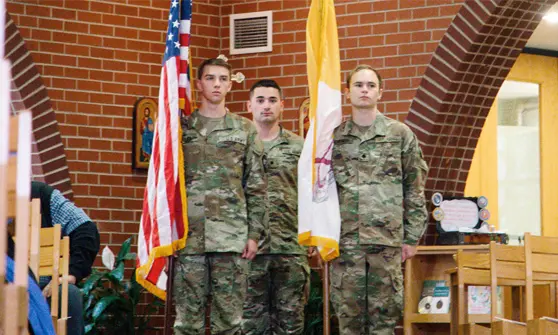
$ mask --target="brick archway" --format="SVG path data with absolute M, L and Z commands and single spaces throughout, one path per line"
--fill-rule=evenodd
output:
M 557 0 L 531 1 L 492 1 L 465 1 L 458 13 L 451 23 L 434 54 L 421 82 L 411 106 L 406 122 L 418 136 L 430 168 L 426 190 L 428 199 L 433 191 L 449 195 L 462 195 L 473 156 L 485 119 L 504 80 L 545 12 L 554 4 Z M 435 227 L 430 225 L 424 243 L 432 245 Z
M 32 58 L 18 29 L 8 13 L 6 13 L 5 43 L 6 57 L 12 63 L 12 77 L 11 88 L 12 106 L 12 114 L 22 110 L 31 110 L 33 117 L 33 144 L 32 167 L 33 179 L 43 181 L 57 188 L 69 198 L 73 197 L 68 167 L 64 148 L 55 114 L 46 88 Z

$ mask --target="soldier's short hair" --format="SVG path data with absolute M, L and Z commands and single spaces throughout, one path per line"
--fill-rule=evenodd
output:
M 232 75 L 232 66 L 224 60 L 220 58 L 208 58 L 210 59 L 206 59 L 198 66 L 197 77 L 198 80 L 201 80 L 206 66 L 218 66 L 226 68 L 229 72 L 229 79 Z
M 381 76 L 379 72 L 371 66 L 365 64 L 361 64 L 356 67 L 347 75 L 346 82 L 347 88 L 350 89 L 351 80 L 353 75 L 362 70 L 370 70 L 374 72 L 377 76 L 379 81 L 379 89 L 383 88 L 383 81 Z
M 283 95 L 282 90 L 278 83 L 274 80 L 270 79 L 262 79 L 253 84 L 250 90 L 250 97 L 251 99 L 256 88 L 261 87 L 274 88 L 278 90 L 281 99 L 283 99 Z

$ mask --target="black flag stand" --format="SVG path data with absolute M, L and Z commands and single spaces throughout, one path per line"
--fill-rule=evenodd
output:
M 323 287 L 323 335 L 330 335 L 330 322 L 329 287 L 329 261 L 324 263 L 323 274 L 323 279 L 322 281 Z
M 172 306 L 172 300 L 174 272 L 174 256 L 172 255 L 168 257 L 168 273 L 166 293 L 166 297 L 164 313 L 164 330 L 163 335 L 172 335 L 172 324 L 171 320 Z

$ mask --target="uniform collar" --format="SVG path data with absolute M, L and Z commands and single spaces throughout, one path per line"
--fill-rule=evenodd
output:
M 279 125 L 280 129 L 278 136 L 274 139 L 270 141 L 273 142 L 272 146 L 269 148 L 271 149 L 281 144 L 288 144 L 289 142 L 290 136 L 286 130 L 284 130 L 282 126 L 280 126 Z
M 387 126 L 387 117 L 381 113 L 377 111 L 376 117 L 372 126 L 373 129 L 368 130 L 366 134 L 365 138 L 362 138 L 363 141 L 371 139 L 377 136 L 386 136 Z M 350 135 L 355 136 L 360 138 L 362 135 L 357 131 L 355 122 L 351 119 L 344 123 L 344 127 L 342 130 L 342 135 Z
M 189 119 L 190 121 L 189 123 L 191 128 L 196 130 L 200 133 L 202 125 L 200 118 L 202 117 L 199 111 L 199 109 L 197 109 L 190 115 Z M 233 129 L 235 124 L 235 122 L 231 116 L 229 111 L 227 111 L 224 117 L 224 124 L 220 124 L 213 129 L 212 132 L 218 130 Z

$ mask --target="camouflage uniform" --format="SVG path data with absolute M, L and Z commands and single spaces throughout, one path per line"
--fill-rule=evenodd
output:
M 261 242 L 258 255 L 251 265 L 247 298 L 244 308 L 243 330 L 247 334 L 259 335 L 266 334 L 302 334 L 304 326 L 305 289 L 309 278 L 309 267 L 305 248 L 298 244 L 297 207 L 297 167 L 304 140 L 293 133 L 281 128 L 280 133 L 277 139 L 265 144 L 264 164 L 268 185 L 267 191 L 268 201 L 267 233 Z
M 264 231 L 263 220 L 265 213 L 265 179 L 262 160 L 263 148 L 254 125 L 247 119 L 228 112 L 223 119 L 208 130 L 209 121 L 196 111 L 182 121 L 186 187 L 187 192 L 189 229 L 186 247 L 178 253 L 173 292 L 176 308 L 175 334 L 205 334 L 205 306 L 208 294 L 212 296 L 211 315 L 211 334 L 241 334 L 242 307 L 245 296 L 249 261 L 240 257 L 248 239 L 259 241 Z
M 340 256 L 331 263 L 331 300 L 339 320 L 341 334 L 393 334 L 395 325 L 400 318 L 403 305 L 403 291 L 401 265 L 401 244 L 416 244 L 425 230 L 427 215 L 425 206 L 424 187 L 428 169 L 415 136 L 407 126 L 378 113 L 373 125 L 363 132 L 352 120 L 346 121 L 334 131 L 333 166 L 340 199 L 342 224 L 340 242 Z

